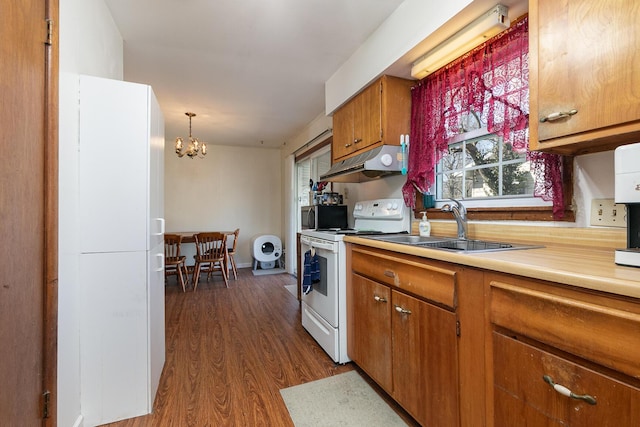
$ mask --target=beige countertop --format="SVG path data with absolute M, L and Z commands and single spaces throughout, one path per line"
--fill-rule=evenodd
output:
M 640 298 L 640 268 L 620 266 L 614 263 L 614 249 L 575 245 L 547 244 L 542 248 L 488 252 L 476 253 L 459 253 L 400 244 L 389 243 L 361 237 L 347 236 L 344 241 L 387 250 L 484 269 L 554 282 L 636 298 Z

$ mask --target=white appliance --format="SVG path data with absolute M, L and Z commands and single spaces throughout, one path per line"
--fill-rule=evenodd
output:
M 86 426 L 93 426 L 150 413 L 165 360 L 164 279 L 164 199 L 164 120 L 152 90 L 149 86 L 81 75 L 79 84 L 80 98 L 79 123 L 79 186 L 80 306 L 80 363 L 81 411 Z
M 617 264 L 640 267 L 640 143 L 626 145 L 616 148 L 614 161 L 615 163 L 615 203 L 626 204 L 627 236 L 627 248 L 623 249 L 617 249 L 615 252 L 615 261 Z
M 273 269 L 279 261 L 282 254 L 282 246 L 281 239 L 274 235 L 259 235 L 251 239 L 252 254 L 254 261 L 253 266 L 253 270 L 257 270 L 259 266 L 262 269 Z
M 320 281 L 312 285 L 312 291 L 302 295 L 302 325 L 336 363 L 346 363 L 350 361 L 347 352 L 346 293 L 346 251 L 343 239 L 345 235 L 364 235 L 388 233 L 405 233 L 410 231 L 410 214 L 402 199 L 377 199 L 357 202 L 354 207 L 354 229 L 345 229 L 328 231 L 322 230 L 302 230 L 300 238 L 302 266 L 304 264 L 306 251 L 314 251 L 318 258 Z

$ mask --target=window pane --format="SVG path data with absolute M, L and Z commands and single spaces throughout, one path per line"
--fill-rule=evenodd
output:
M 523 150 L 523 152 L 517 152 L 513 150 L 513 146 L 511 144 L 505 143 L 503 145 L 503 157 L 502 161 L 504 162 L 515 159 L 524 159 L 526 158 L 526 154 Z
M 499 145 L 495 138 L 484 138 L 473 141 L 468 141 L 465 145 L 466 150 L 467 166 L 481 165 L 499 163 Z
M 296 163 L 297 182 L 298 200 L 298 206 L 305 206 L 309 204 L 309 181 L 311 177 L 311 160 L 306 160 L 304 161 L 300 161 Z
M 526 152 L 515 152 L 512 146 L 503 142 L 502 138 L 495 135 L 486 135 L 450 145 L 447 153 L 438 164 L 436 176 L 437 181 L 436 194 L 439 200 L 450 198 L 472 199 L 531 196 L 533 192 L 533 178 L 529 170 L 529 164 L 526 160 Z
M 450 145 L 448 149 L 448 154 L 443 157 L 440 163 L 441 168 L 442 172 L 446 172 L 454 170 L 461 170 L 464 166 L 462 156 L 462 143 Z
M 492 197 L 499 195 L 499 168 L 497 166 L 493 167 L 470 170 L 466 172 L 465 193 L 465 198 Z
M 529 195 L 533 194 L 534 180 L 529 167 L 529 163 L 516 163 L 503 166 L 503 195 L 509 196 L 520 195 Z
M 327 151 L 327 152 L 314 159 L 317 163 L 317 168 L 316 174 L 318 178 L 329 170 L 331 166 L 331 151 Z
M 442 179 L 442 195 L 440 198 L 450 199 L 449 198 L 462 198 L 462 173 L 458 172 L 456 173 L 446 173 L 441 175 Z

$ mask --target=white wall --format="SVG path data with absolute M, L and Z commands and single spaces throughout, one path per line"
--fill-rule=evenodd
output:
M 239 267 L 248 267 L 252 266 L 251 238 L 258 235 L 273 234 L 283 239 L 282 226 L 282 166 L 280 149 L 267 149 L 210 145 L 206 158 L 200 159 L 178 158 L 174 152 L 173 136 L 166 135 L 165 154 L 165 208 L 166 230 L 186 232 L 197 231 L 233 230 L 240 228 L 239 240 L 235 259 Z M 184 252 L 190 265 L 195 249 L 194 245 L 185 245 Z
M 576 212 L 576 226 L 583 227 L 589 226 L 590 222 L 590 212 L 592 199 L 597 198 L 614 198 L 614 151 L 606 151 L 608 152 L 597 153 L 579 156 L 574 159 L 574 200 Z
M 57 426 L 82 426 L 80 400 L 79 323 L 79 304 L 78 255 L 79 251 L 76 227 L 78 216 L 78 167 L 78 74 L 86 74 L 122 80 L 123 70 L 123 47 L 122 40 L 107 8 L 102 0 L 60 0 L 60 29 L 59 148 L 59 260 L 58 305 L 58 412 Z
M 444 2 L 435 2 L 420 0 L 405 0 L 393 13 L 330 78 L 325 85 L 325 111 L 329 114 L 376 78 L 383 72 L 472 2 L 471 0 L 451 0 Z

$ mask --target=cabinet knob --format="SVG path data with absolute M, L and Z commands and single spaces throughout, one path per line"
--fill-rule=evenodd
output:
M 574 109 L 571 110 L 566 112 L 555 112 L 548 115 L 539 119 L 541 123 L 553 121 L 572 116 L 573 115 L 577 114 L 578 110 Z
M 354 143 L 357 144 L 361 142 L 362 142 L 362 138 L 356 138 L 355 140 L 354 138 Z
M 582 400 L 591 405 L 596 405 L 597 402 L 595 398 L 588 394 L 580 395 L 576 394 L 566 387 L 556 383 L 553 380 L 549 375 L 544 375 L 543 380 L 547 383 L 557 392 L 564 396 L 579 400 Z
M 350 143 L 348 143 L 343 146 L 346 148 L 347 148 L 351 146 L 353 144 Z
M 405 314 L 411 314 L 412 312 L 410 310 L 402 308 L 401 306 L 395 305 L 395 309 L 398 313 Z
M 379 296 L 377 295 L 375 295 L 374 298 L 375 301 L 385 303 L 387 302 L 387 299 Z

